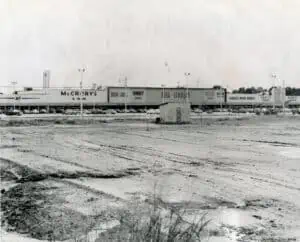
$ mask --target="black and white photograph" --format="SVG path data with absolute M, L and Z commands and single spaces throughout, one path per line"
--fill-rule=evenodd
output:
M 0 0 L 0 242 L 256 242 L 300 242 L 300 0 L 52 0 Z

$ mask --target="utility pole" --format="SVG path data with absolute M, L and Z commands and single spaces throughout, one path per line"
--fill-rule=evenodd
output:
M 82 95 L 83 81 L 83 75 L 86 70 L 85 68 L 78 68 L 78 72 L 81 74 L 80 89 L 80 113 L 82 119 L 83 117 L 83 99 Z

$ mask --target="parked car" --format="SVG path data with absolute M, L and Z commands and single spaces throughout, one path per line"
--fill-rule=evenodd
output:
M 136 109 L 137 113 L 143 113 L 144 111 L 144 109 L 137 109 L 137 111 Z
M 203 113 L 203 110 L 202 110 L 198 108 L 194 109 L 194 112 L 197 113 Z
M 55 114 L 56 113 L 56 109 L 52 108 L 50 108 L 49 113 L 51 113 Z
M 147 112 L 147 114 L 160 114 L 160 109 L 149 109 Z
M 92 111 L 87 109 L 86 109 L 82 111 L 84 112 L 82 113 L 87 114 L 92 114 Z
M 65 112 L 66 111 L 62 108 L 58 108 L 57 110 L 56 108 L 56 113 L 64 114 Z
M 15 109 L 11 109 L 9 110 L 8 110 L 4 113 L 7 115 L 11 116 L 15 115 L 18 116 L 22 115 L 22 112 L 19 110 Z
M 127 110 L 129 111 L 127 112 L 132 113 L 136 113 L 137 111 L 135 109 L 131 108 Z
M 147 109 L 147 114 L 154 114 L 155 113 L 154 109 L 149 109 L 148 111 Z
M 279 111 L 276 109 L 270 109 L 269 112 L 270 110 L 270 114 L 278 114 Z
M 23 113 L 26 114 L 31 114 L 33 112 L 31 110 L 27 109 L 23 110 Z
M 67 111 L 66 109 L 64 113 L 68 115 L 74 115 L 78 114 L 78 111 L 71 109 L 67 109 Z
M 32 114 L 39 114 L 39 111 L 37 109 L 33 109 L 32 112 Z
M 105 111 L 101 109 L 94 109 L 90 111 L 92 112 L 90 113 L 95 114 L 105 114 Z
M 114 110 L 112 109 L 109 109 L 105 110 L 105 113 L 108 114 L 114 114 L 118 113 Z
M 46 114 L 47 112 L 47 110 L 45 109 L 40 109 L 39 113 L 42 114 Z

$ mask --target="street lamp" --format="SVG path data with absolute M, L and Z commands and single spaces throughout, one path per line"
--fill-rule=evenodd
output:
M 13 85 L 13 89 L 14 101 L 13 106 L 14 104 L 14 111 L 15 109 L 16 103 L 16 99 L 15 86 L 17 83 L 16 81 L 12 81 L 11 84 Z
M 184 74 L 186 78 L 186 102 L 188 103 L 189 102 L 188 93 L 188 79 L 191 74 L 192 73 L 186 72 Z
M 165 85 L 163 84 L 161 85 L 163 93 L 161 94 L 163 94 L 162 97 L 162 103 L 166 102 L 165 101 L 165 90 L 164 92 Z
M 286 95 L 285 88 L 285 80 L 282 80 L 282 102 L 283 114 L 285 114 L 285 99 Z
M 80 87 L 80 110 L 81 118 L 83 118 L 83 100 L 82 96 L 83 80 L 83 75 L 86 70 L 85 68 L 78 68 L 78 72 L 79 72 L 81 76 Z
M 282 80 L 281 96 L 282 102 L 282 104 L 283 114 L 285 110 L 284 111 L 285 107 L 285 80 Z M 275 80 L 279 81 L 280 83 L 280 79 L 276 74 L 272 73 L 274 74 L 271 74 L 271 76 L 273 79 L 273 88 L 275 85 Z M 275 88 L 272 94 L 273 94 L 273 109 L 275 109 Z
M 273 73 L 272 72 L 271 77 L 273 80 L 272 91 L 271 95 L 272 93 L 273 103 L 273 110 L 275 110 L 275 88 L 274 90 L 275 86 L 275 80 L 277 79 L 277 75 Z
M 166 60 L 164 64 L 167 69 L 168 73 L 168 77 L 167 78 L 169 82 L 170 71 L 170 67 L 168 62 Z M 162 100 L 163 104 L 165 101 L 165 97 L 164 90 L 165 86 L 163 83 L 161 86 L 163 89 L 163 102 Z
M 220 108 L 222 113 L 223 105 L 223 88 L 221 85 L 220 92 L 221 90 L 220 94 L 221 98 L 220 99 Z
M 119 82 L 122 86 L 123 84 L 125 88 L 124 107 L 125 105 L 125 113 L 127 113 L 127 81 L 128 81 L 126 76 L 125 75 L 124 79 L 120 79 Z

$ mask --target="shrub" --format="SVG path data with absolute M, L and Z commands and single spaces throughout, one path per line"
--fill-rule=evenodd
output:
M 132 209 L 136 212 L 129 211 L 129 210 L 121 214 L 119 220 L 120 225 L 116 228 L 111 229 L 101 234 L 96 241 L 123 241 L 138 242 L 142 241 L 149 242 L 172 242 L 183 241 L 188 242 L 201 241 L 204 230 L 209 222 L 203 214 L 201 218 L 193 222 L 188 222 L 183 218 L 186 212 L 172 207 L 165 208 L 160 207 L 160 205 L 165 207 L 161 199 L 156 198 L 152 203 L 148 212 L 147 209 Z

